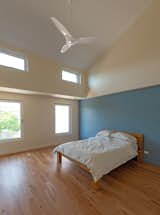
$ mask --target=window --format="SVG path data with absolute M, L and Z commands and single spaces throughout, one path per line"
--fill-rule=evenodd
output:
M 69 133 L 70 131 L 70 106 L 68 105 L 60 105 L 56 104 L 55 107 L 55 133 L 58 134 L 65 133 Z
M 66 71 L 63 70 L 62 73 L 62 80 L 71 82 L 76 83 L 80 83 L 80 74 L 76 73 L 74 73 Z
M 12 139 L 16 139 L 21 138 L 21 104 L 17 102 L 4 101 L 0 101 L 0 141 Z
M 27 71 L 27 59 L 25 57 L 21 56 L 14 52 L 7 50 L 0 50 L 0 65 L 3 66 L 16 69 L 18 70 Z

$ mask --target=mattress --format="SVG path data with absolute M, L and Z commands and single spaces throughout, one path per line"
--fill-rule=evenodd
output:
M 123 140 L 117 138 L 105 137 L 93 137 L 88 139 L 70 142 L 57 146 L 54 150 L 54 152 L 59 152 L 81 163 L 87 167 L 92 175 L 93 178 L 95 182 L 97 181 L 104 175 L 123 164 L 137 156 L 137 144 L 129 141 Z

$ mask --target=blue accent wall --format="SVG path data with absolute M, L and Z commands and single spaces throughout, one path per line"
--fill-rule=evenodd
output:
M 143 133 L 145 138 L 145 150 L 149 151 L 149 155 L 145 155 L 145 160 L 152 163 L 160 165 L 160 86 L 156 86 L 147 88 L 109 95 L 88 99 L 80 101 L 80 135 L 81 139 L 87 138 L 93 136 L 95 136 L 98 131 L 105 128 L 125 131 Z

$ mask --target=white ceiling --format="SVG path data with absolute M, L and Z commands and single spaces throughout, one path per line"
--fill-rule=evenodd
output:
M 31 51 L 47 57 L 53 58 L 63 65 L 73 68 L 81 70 L 89 68 L 101 54 L 115 42 L 119 37 L 139 15 L 141 15 L 144 10 L 152 0 L 73 0 L 72 28 L 70 29 L 68 5 L 68 0 L 0 0 L 0 40 L 22 48 L 25 48 Z M 51 22 L 50 19 L 51 15 L 57 18 L 76 36 L 94 36 L 97 38 L 95 44 L 84 46 L 75 46 L 66 53 L 64 54 L 60 54 L 61 47 L 64 43 L 64 39 Z

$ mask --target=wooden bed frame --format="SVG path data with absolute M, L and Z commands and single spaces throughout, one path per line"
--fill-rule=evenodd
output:
M 131 133 L 125 132 L 123 133 L 127 133 L 133 136 L 137 139 L 138 151 L 137 150 L 138 154 L 136 158 L 138 162 L 142 162 L 143 161 L 144 145 L 144 138 L 143 134 L 137 133 Z M 83 164 L 78 161 L 75 160 L 59 152 L 57 152 L 57 162 L 60 163 L 62 162 L 62 156 L 70 160 L 71 161 L 75 162 L 77 164 L 83 169 L 89 173 L 90 173 L 90 170 Z M 98 187 L 98 182 L 94 182 L 95 186 Z

